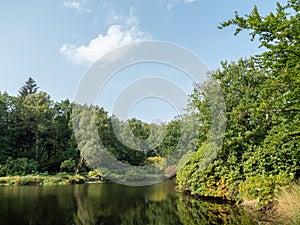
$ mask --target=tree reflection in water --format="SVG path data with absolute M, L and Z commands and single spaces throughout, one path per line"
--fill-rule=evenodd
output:
M 91 184 L 49 187 L 34 186 L 30 187 L 0 187 L 0 212 L 1 224 L 65 224 L 88 225 L 94 224 L 105 225 L 138 225 L 142 224 L 157 225 L 185 225 L 208 224 L 232 224 L 247 225 L 258 224 L 245 211 L 235 206 L 204 201 L 194 199 L 174 192 L 174 183 L 167 181 L 156 185 L 141 187 L 132 187 L 115 184 Z

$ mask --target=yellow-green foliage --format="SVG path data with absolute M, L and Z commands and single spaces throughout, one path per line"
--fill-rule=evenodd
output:
M 208 168 L 204 169 L 203 165 L 205 165 L 205 159 L 203 159 L 203 154 L 206 150 L 207 144 L 204 143 L 197 152 L 196 152 L 191 156 L 189 161 L 186 164 L 177 174 L 177 178 L 178 190 L 189 191 L 194 195 L 226 198 L 228 199 L 230 198 L 230 194 L 228 190 L 228 174 L 218 171 L 220 168 L 219 161 L 215 161 L 213 164 L 208 166 Z
M 57 185 L 64 185 L 68 184 L 67 180 L 62 178 L 63 177 L 53 176 L 50 176 L 46 177 L 43 181 L 42 185 L 48 186 Z
M 68 183 L 71 184 L 81 184 L 85 182 L 85 178 L 82 176 L 78 174 L 73 175 L 75 176 L 69 176 L 68 179 Z
M 164 158 L 160 156 L 155 156 L 151 157 L 148 157 L 146 163 L 152 165 L 161 170 L 164 168 L 165 164 L 165 158 Z
M 105 176 L 103 174 L 100 170 L 92 170 L 88 172 L 87 178 L 89 181 L 98 182 L 103 181 L 105 180 Z
M 0 185 L 58 185 L 75 184 L 79 184 L 84 183 L 86 179 L 82 176 L 77 174 L 75 175 L 70 175 L 63 173 L 61 173 L 55 176 L 46 176 L 36 175 L 18 176 L 0 177 Z
M 0 177 L 0 184 L 11 185 L 15 185 L 20 183 L 20 177 L 18 176 L 13 176 L 9 177 Z
M 260 174 L 248 178 L 244 181 L 240 183 L 239 188 L 239 192 L 238 196 L 241 201 L 255 201 L 254 207 L 259 209 L 267 206 L 271 203 L 274 203 L 276 200 L 276 195 L 281 187 L 288 185 L 291 181 L 292 177 L 286 174 L 282 173 L 281 174 L 272 176 L 272 175 L 269 176 Z

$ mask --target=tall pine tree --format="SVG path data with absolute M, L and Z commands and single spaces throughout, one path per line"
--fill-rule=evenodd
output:
M 20 89 L 19 92 L 20 96 L 25 97 L 31 94 L 32 94 L 36 93 L 39 88 L 34 80 L 30 77 L 29 78 L 25 83 Z

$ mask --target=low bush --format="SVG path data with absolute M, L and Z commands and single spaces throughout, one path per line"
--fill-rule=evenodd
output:
M 239 187 L 239 191 L 238 198 L 242 201 L 255 201 L 254 207 L 258 209 L 264 208 L 276 202 L 276 198 L 277 194 L 281 187 L 283 187 L 291 183 L 293 177 L 283 173 L 277 175 L 268 175 L 260 174 L 248 178 L 244 181 L 240 183 Z
M 68 179 L 68 184 L 81 184 L 85 182 L 85 178 L 82 176 L 78 174 L 77 174 L 73 176 L 69 176 Z
M 22 185 L 38 185 L 42 183 L 43 182 L 43 178 L 39 176 L 27 175 L 28 176 L 24 176 L 20 177 L 19 183 L 17 184 Z
M 38 170 L 38 162 L 32 159 L 25 158 L 21 158 L 13 159 L 9 157 L 4 165 L 0 165 L 0 176 L 13 176 L 18 175 L 23 176 L 31 174 L 36 174 Z

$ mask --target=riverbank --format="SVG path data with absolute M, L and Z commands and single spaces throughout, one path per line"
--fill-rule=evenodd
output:
M 225 203 L 242 207 L 246 211 L 255 218 L 256 218 L 264 224 L 269 225 L 273 224 L 277 225 L 281 224 L 288 225 L 300 224 L 300 180 L 281 185 L 283 186 L 278 185 L 273 188 L 268 186 L 264 185 L 266 183 L 256 183 L 256 186 L 250 189 L 245 187 L 246 186 L 242 187 L 248 192 L 246 194 L 244 191 L 244 199 L 237 198 L 240 196 L 236 196 L 236 198 L 227 199 L 226 197 L 206 196 L 202 196 L 198 194 L 193 193 L 188 190 L 178 191 L 186 195 L 188 195 L 199 201 L 203 200 L 207 200 L 216 202 L 221 203 Z M 254 195 L 250 194 L 254 192 L 258 192 Z
M 58 175 L 34 175 L 18 176 L 14 176 L 0 177 L 0 185 L 65 185 L 74 184 L 93 183 L 102 183 L 106 182 L 98 176 L 93 176 L 76 174 L 60 173 L 56 174 Z
M 300 182 L 298 179 L 298 182 L 292 183 L 284 187 L 280 188 L 274 198 L 274 202 L 267 207 L 263 211 L 265 220 L 270 222 L 267 224 L 276 224 L 293 225 L 300 224 Z M 247 210 L 253 211 L 253 207 L 249 207 L 245 202 L 241 204 Z M 255 203 L 252 204 L 255 205 Z

